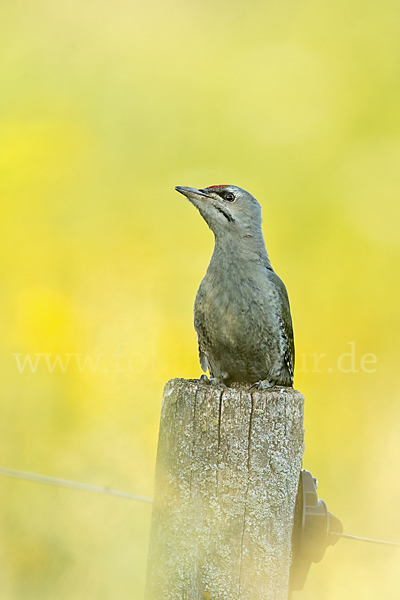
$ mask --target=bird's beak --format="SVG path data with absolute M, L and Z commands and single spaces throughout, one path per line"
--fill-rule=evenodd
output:
M 189 198 L 196 197 L 202 197 L 209 198 L 210 196 L 205 193 L 201 190 L 194 188 L 187 187 L 181 186 L 176 186 L 175 189 L 182 194 Z

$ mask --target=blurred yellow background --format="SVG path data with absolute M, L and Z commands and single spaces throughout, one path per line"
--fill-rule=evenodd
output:
M 399 343 L 400 171 L 400 5 L 393 0 L 339 1 L 208 1 L 37 0 L 33 3 L 15 0 L 0 7 L 0 57 L 1 339 L 1 465 L 151 496 L 162 390 L 167 379 L 200 376 L 192 312 L 195 294 L 211 255 L 214 238 L 197 212 L 174 188 L 175 184 L 199 187 L 229 182 L 249 190 L 262 203 L 266 243 L 273 266 L 288 288 L 294 323 L 297 358 L 295 385 L 306 397 L 304 465 L 320 480 L 319 494 L 350 533 L 400 542 L 400 406 Z M 151 509 L 148 504 L 0 478 L 0 596 L 6 600 L 143 599 Z M 312 570 L 298 600 L 398 599 L 400 592 L 400 550 L 341 540 Z M 377 363 L 361 363 L 366 354 L 374 354 Z M 314 355 L 325 354 L 316 365 Z

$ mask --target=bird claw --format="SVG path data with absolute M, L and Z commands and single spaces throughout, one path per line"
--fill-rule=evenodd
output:
M 223 382 L 223 381 L 216 377 L 214 377 L 208 378 L 206 374 L 202 374 L 200 378 L 200 383 L 213 386 L 219 386 L 226 387 L 226 386 Z
M 258 391 L 260 391 L 268 389 L 274 387 L 274 384 L 267 380 L 262 380 L 258 382 L 256 382 L 249 387 L 250 391 L 251 389 L 256 387 Z
M 211 385 L 216 386 L 221 386 L 221 387 L 225 388 L 227 387 L 225 383 L 224 383 L 222 379 L 218 378 L 211 378 L 210 381 Z

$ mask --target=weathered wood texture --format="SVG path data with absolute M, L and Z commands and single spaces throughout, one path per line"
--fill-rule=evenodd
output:
M 303 452 L 303 396 L 293 389 L 285 388 L 259 392 L 241 388 L 212 387 L 195 380 L 176 379 L 167 383 L 164 392 L 158 447 L 155 488 L 145 600 L 287 600 L 291 549 L 291 540 L 294 508 Z

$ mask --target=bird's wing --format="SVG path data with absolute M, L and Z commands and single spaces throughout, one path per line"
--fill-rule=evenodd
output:
M 278 320 L 280 335 L 281 352 L 292 383 L 293 383 L 295 358 L 295 352 L 293 330 L 288 295 L 285 286 L 279 277 L 274 272 L 269 275 L 273 280 L 277 292 L 276 295 L 276 299 L 279 311 Z
M 287 370 L 289 374 L 291 383 L 293 384 L 294 372 L 294 363 L 295 355 L 293 333 L 292 329 L 288 330 L 287 324 L 283 319 L 279 318 L 280 323 L 281 337 L 281 348 L 282 354 Z

